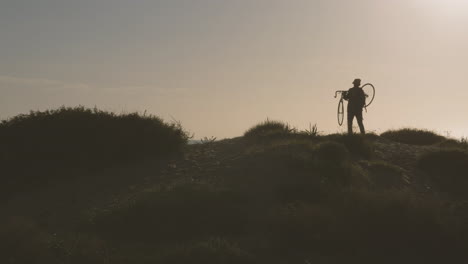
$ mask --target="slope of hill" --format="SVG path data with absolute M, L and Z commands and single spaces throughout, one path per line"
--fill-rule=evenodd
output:
M 299 132 L 277 123 L 265 129 L 264 124 L 250 130 L 242 137 L 185 146 L 182 155 L 164 158 L 148 156 L 87 171 L 70 171 L 76 177 L 61 177 L 35 187 L 19 188 L 2 200 L 0 235 L 0 255 L 5 257 L 3 263 L 442 263 L 462 263 L 468 261 L 468 191 L 468 157 L 466 143 L 439 138 L 437 142 L 413 145 L 376 135 L 319 135 L 313 131 Z

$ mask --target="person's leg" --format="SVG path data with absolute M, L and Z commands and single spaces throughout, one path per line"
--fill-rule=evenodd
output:
M 347 120 L 348 130 L 348 134 L 353 134 L 353 127 L 352 129 L 353 124 L 354 114 L 353 112 L 348 110 L 347 115 Z
M 363 123 L 363 121 L 362 110 L 357 113 L 356 114 L 357 123 L 358 123 L 361 134 L 365 134 L 365 129 Z

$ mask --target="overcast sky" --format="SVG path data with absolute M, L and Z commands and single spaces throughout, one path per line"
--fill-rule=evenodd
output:
M 267 118 L 281 120 L 303 129 L 315 123 L 322 132 L 342 132 L 336 121 L 337 99 L 333 99 L 334 91 L 350 88 L 354 77 L 373 83 L 377 90 L 376 99 L 364 116 L 366 128 L 371 131 L 382 132 L 388 129 L 407 127 L 425 128 L 459 137 L 468 135 L 468 1 L 459 0 L 177 0 L 4 0 L 0 2 L 0 118 L 4 119 L 31 110 L 43 110 L 64 105 L 69 106 L 84 105 L 118 112 L 147 111 L 169 120 L 174 117 L 197 137 L 214 136 L 219 138 L 240 136 L 249 127 Z

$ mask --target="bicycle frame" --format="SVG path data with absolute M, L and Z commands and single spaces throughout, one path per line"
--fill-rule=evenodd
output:
M 343 124 L 344 116 L 344 98 L 343 94 L 344 94 L 348 91 L 343 90 L 339 90 L 335 92 L 335 98 L 337 98 L 338 94 L 341 94 L 340 100 L 338 104 L 338 116 L 337 114 L 338 120 L 338 124 L 341 126 Z

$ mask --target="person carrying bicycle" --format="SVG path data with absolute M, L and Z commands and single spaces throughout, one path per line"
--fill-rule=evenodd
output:
M 362 113 L 364 108 L 366 104 L 366 96 L 362 88 L 360 87 L 361 83 L 361 79 L 355 79 L 353 82 L 354 87 L 349 89 L 345 94 L 344 92 L 343 98 L 348 101 L 347 110 L 347 114 L 348 134 L 353 134 L 353 120 L 355 116 L 358 124 L 361 134 L 365 134 L 365 129 L 363 123 L 363 117 Z

